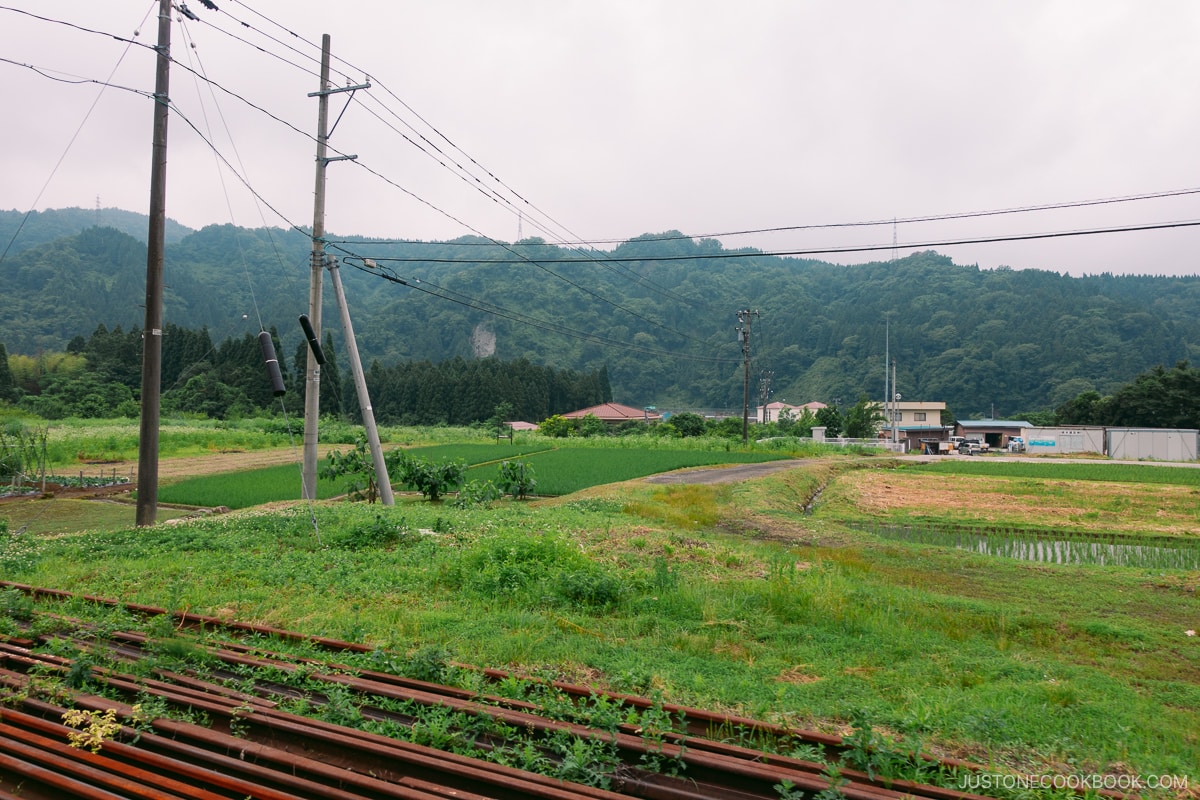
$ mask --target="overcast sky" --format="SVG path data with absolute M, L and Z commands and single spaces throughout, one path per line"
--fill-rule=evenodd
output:
M 889 259 L 894 237 L 900 254 L 931 247 L 963 263 L 1072 273 L 1200 274 L 1200 227 L 984 244 L 937 245 L 952 240 L 1200 221 L 1200 102 L 1200 2 L 1079 0 L 870 1 L 584 0 L 345 0 L 215 0 L 218 12 L 188 0 L 196 20 L 173 25 L 167 214 L 185 225 L 312 225 L 313 197 L 319 42 L 331 34 L 336 86 L 370 79 L 372 89 L 331 98 L 332 147 L 359 160 L 329 164 L 326 226 L 331 233 L 442 240 L 472 233 L 510 242 L 519 236 L 604 242 L 675 229 L 694 236 L 719 234 L 723 245 L 785 252 L 879 244 L 883 251 L 812 256 L 839 263 Z M 0 208 L 114 207 L 147 211 L 157 0 L 0 0 L 0 77 L 5 101 Z M 1177 192 L 1175 197 L 923 223 L 905 219 Z M 215 156 L 206 139 L 242 174 L 261 201 Z M 50 80 L 24 64 L 59 78 L 108 81 L 113 87 Z M 746 236 L 732 233 L 767 228 L 805 228 Z M 875 227 L 809 227 L 884 221 Z M 135 38 L 133 48 L 107 34 Z M 187 66 L 221 88 L 209 88 Z

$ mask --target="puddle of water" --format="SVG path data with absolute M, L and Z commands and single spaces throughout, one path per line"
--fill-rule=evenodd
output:
M 953 547 L 982 554 L 1044 563 L 1191 570 L 1200 569 L 1200 543 L 1171 545 L 1132 540 L 1114 541 L 1066 540 L 999 533 L 981 534 L 973 532 L 898 526 L 871 528 L 871 533 L 887 539 Z

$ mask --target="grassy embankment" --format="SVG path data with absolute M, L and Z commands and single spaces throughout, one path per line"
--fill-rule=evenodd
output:
M 636 482 L 602 486 L 558 499 L 463 510 L 406 499 L 391 508 L 319 503 L 315 530 L 306 509 L 233 515 L 169 527 L 11 540 L 0 554 L 0 573 L 13 580 L 363 641 L 404 653 L 435 645 L 462 662 L 524 669 L 637 693 L 660 692 L 669 701 L 728 709 L 769 720 L 848 733 L 854 721 L 959 757 L 1036 772 L 1200 775 L 1200 639 L 1185 634 L 1200 627 L 1199 574 L 1171 569 L 1048 565 L 983 556 L 951 548 L 883 540 L 862 529 L 932 519 L 964 526 L 1034 526 L 1066 536 L 1089 534 L 1199 536 L 1195 484 L 1171 484 L 1179 470 L 1149 465 L 1154 484 L 1082 477 L 1066 464 L 1045 476 L 954 476 L 908 469 L 847 469 L 843 459 L 739 485 L 659 487 Z M 801 511 L 822 486 L 814 514 Z

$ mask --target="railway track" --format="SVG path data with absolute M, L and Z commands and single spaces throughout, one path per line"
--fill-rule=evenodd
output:
M 826 734 L 793 730 L 635 696 L 604 693 L 562 682 L 526 680 L 499 670 L 476 670 L 477 688 L 466 690 L 370 668 L 372 649 L 357 644 L 20 585 L 1 583 L 42 601 L 89 601 L 169 624 L 170 636 L 104 628 L 42 610 L 20 623 L 25 629 L 0 641 L 0 800 L 7 797 L 162 798 L 543 798 L 561 800 L 635 797 L 652 800 L 848 798 L 852 800 L 889 800 L 902 797 L 970 800 L 980 796 L 937 786 L 887 778 L 845 766 L 853 746 Z M 928 773 L 948 777 L 969 773 L 971 764 L 920 757 Z M 286 643 L 304 643 L 307 655 L 280 652 Z

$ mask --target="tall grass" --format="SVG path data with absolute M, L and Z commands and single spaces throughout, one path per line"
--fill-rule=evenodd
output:
M 316 506 L 322 537 L 318 542 L 304 510 L 214 518 L 183 525 L 41 540 L 16 540 L 0 544 L 0 569 L 7 579 L 205 613 L 218 609 L 237 618 L 367 643 L 388 653 L 406 654 L 435 643 L 459 661 L 511 667 L 641 693 L 660 692 L 668 701 L 735 709 L 746 715 L 804 727 L 866 717 L 878 724 L 1035 772 L 1071 762 L 1145 772 L 1185 774 L 1199 763 L 1197 692 L 1188 677 L 1200 664 L 1186 645 L 1180 625 L 1194 613 L 1194 599 L 1095 569 L 1082 575 L 1059 566 L 1031 570 L 998 561 L 984 593 L 972 589 L 988 578 L 971 555 L 876 552 L 859 547 L 791 548 L 717 535 L 701 527 L 674 527 L 669 509 L 635 508 L 635 515 L 581 502 L 552 508 L 511 503 L 487 512 L 421 503 L 390 509 L 345 504 Z M 686 500 L 686 492 L 648 490 L 671 506 Z M 733 493 L 711 495 L 723 504 Z

